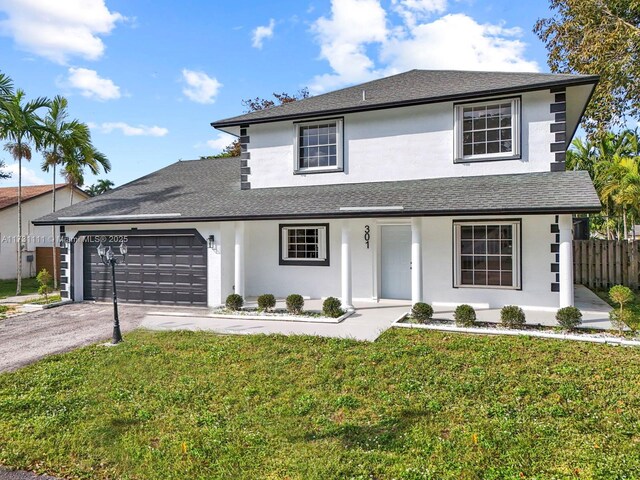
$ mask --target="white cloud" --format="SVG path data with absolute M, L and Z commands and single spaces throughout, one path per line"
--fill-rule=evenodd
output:
M 320 58 L 327 60 L 333 72 L 314 77 L 310 82 L 310 91 L 317 93 L 415 68 L 426 69 L 500 70 L 511 71 L 539 71 L 539 65 L 534 61 L 527 60 L 525 55 L 526 45 L 520 39 L 522 32 L 517 28 L 509 28 L 502 24 L 481 24 L 466 14 L 446 14 L 433 19 L 427 17 L 444 13 L 447 7 L 447 0 L 393 0 L 389 12 L 384 9 L 379 0 L 333 0 L 330 18 L 319 17 L 314 24 L 313 29 L 320 47 Z
M 215 151 L 215 153 L 219 153 L 223 150 L 235 140 L 236 140 L 236 137 L 223 132 L 219 132 L 216 138 L 206 141 L 206 145 Z
M 22 186 L 35 185 L 41 185 L 49 183 L 51 181 L 41 178 L 38 172 L 24 165 L 27 162 L 23 162 L 22 171 Z M 2 169 L 4 172 L 11 173 L 12 177 L 8 179 L 0 181 L 0 186 L 18 186 L 18 162 L 12 162 L 14 163 L 9 163 Z
M 394 71 L 402 71 L 415 68 L 499 71 L 539 71 L 537 62 L 526 60 L 524 55 L 526 46 L 519 38 L 522 33 L 519 29 L 490 24 L 479 24 L 472 18 L 463 14 L 448 14 L 430 23 L 419 24 L 412 29 L 409 38 L 391 39 L 384 45 L 380 58 Z M 439 48 L 429 48 L 435 45 Z
M 118 130 L 126 136 L 143 136 L 162 137 L 168 134 L 168 129 L 163 127 L 141 125 L 133 126 L 123 122 L 104 122 L 106 123 L 98 124 L 89 123 L 90 128 L 97 130 L 103 133 L 110 133 L 116 130 Z
M 215 99 L 220 89 L 223 85 L 214 77 L 210 77 L 204 72 L 183 69 L 182 71 L 183 81 L 188 85 L 183 88 L 184 95 L 194 102 L 206 104 L 214 103 Z
M 87 97 L 103 101 L 120 98 L 121 94 L 120 89 L 112 80 L 100 77 L 96 71 L 83 68 L 74 68 L 69 68 L 68 85 L 73 88 L 80 90 L 81 95 Z
M 310 85 L 310 89 L 313 93 L 339 87 L 348 83 L 365 82 L 382 74 L 375 71 L 373 60 L 367 55 L 366 48 L 368 44 L 385 42 L 389 34 L 386 23 L 386 13 L 380 4 L 378 0 L 332 0 L 332 14 L 330 18 L 321 17 L 315 22 L 313 29 L 320 44 L 320 57 L 328 61 L 334 73 L 315 77 Z
M 42 0 L 0 0 L 0 10 L 6 14 L 7 18 L 0 21 L 0 34 L 12 37 L 18 47 L 24 50 L 47 58 L 58 63 L 65 63 L 69 57 L 76 56 L 90 60 L 98 59 L 104 54 L 105 46 L 100 36 L 108 34 L 115 28 L 117 22 L 126 20 L 120 13 L 109 11 L 103 0 L 66 0 L 62 1 Z
M 255 48 L 262 49 L 264 40 L 272 38 L 274 33 L 275 21 L 274 19 L 270 19 L 268 26 L 259 26 L 253 30 L 252 41 L 252 46 Z

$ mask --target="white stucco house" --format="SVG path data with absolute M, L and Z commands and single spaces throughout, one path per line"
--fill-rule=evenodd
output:
M 37 275 L 36 254 L 45 247 L 53 247 L 53 241 L 54 233 L 51 227 L 41 226 L 34 226 L 31 222 L 36 219 L 52 212 L 52 185 L 22 186 L 22 215 L 23 235 L 25 239 L 22 255 L 23 265 L 22 275 L 26 278 Z M 15 279 L 17 274 L 18 244 L 18 187 L 0 187 L 0 279 Z M 57 208 L 64 208 L 87 199 L 89 195 L 79 188 L 64 184 L 56 185 L 56 200 Z M 47 250 L 47 266 L 51 263 L 51 252 Z M 71 200 L 70 189 L 74 187 L 74 194 Z M 42 259 L 46 255 L 42 255 L 37 259 Z M 60 228 L 56 227 L 56 235 Z
M 213 122 L 212 127 L 239 136 L 243 150 L 240 158 L 178 162 L 103 195 L 37 220 L 36 225 L 60 225 L 69 241 L 64 260 L 64 295 L 75 300 L 110 298 L 108 270 L 97 261 L 96 242 L 115 245 L 125 238 L 129 249 L 126 265 L 119 266 L 118 288 L 124 302 L 217 306 L 233 291 L 249 297 L 269 292 L 281 297 L 295 292 L 312 298 L 338 296 L 347 308 L 356 300 L 404 299 L 446 306 L 467 303 L 482 308 L 514 304 L 530 308 L 551 309 L 573 304 L 572 255 L 572 214 L 600 211 L 601 206 L 587 172 L 565 172 L 565 153 L 598 80 L 596 76 L 416 70 L 272 108 Z

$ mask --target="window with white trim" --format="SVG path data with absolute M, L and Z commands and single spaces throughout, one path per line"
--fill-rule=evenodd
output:
M 280 225 L 280 265 L 310 265 L 329 266 L 328 235 L 329 224 L 307 225 Z
M 342 127 L 343 123 L 341 119 L 334 119 L 314 122 L 299 123 L 295 125 L 295 172 L 311 172 L 334 171 L 342 169 Z
M 487 102 L 456 105 L 455 110 L 455 159 L 459 162 L 515 158 L 520 156 L 519 136 L 520 125 L 520 98 L 514 98 Z
M 454 227 L 454 254 L 455 272 L 454 287 L 463 287 L 506 288 L 516 289 L 520 288 L 520 221 L 497 221 L 495 222 L 455 222 Z

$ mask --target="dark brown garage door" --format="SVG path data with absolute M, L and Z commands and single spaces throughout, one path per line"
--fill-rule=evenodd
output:
M 207 306 L 207 254 L 205 240 L 197 234 L 146 235 L 134 236 L 126 233 L 128 251 L 125 263 L 116 266 L 116 277 L 118 297 L 120 302 L 133 303 Z M 98 242 L 94 236 L 86 236 L 93 241 L 86 241 L 83 245 L 84 285 L 84 299 L 89 300 L 110 300 L 112 296 L 110 268 L 102 264 L 97 253 Z M 109 242 L 109 234 L 102 236 L 105 246 L 112 245 L 114 252 L 119 253 L 119 243 Z

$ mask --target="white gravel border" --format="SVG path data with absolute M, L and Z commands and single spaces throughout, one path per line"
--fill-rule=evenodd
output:
M 630 340 L 618 337 L 606 335 L 601 333 L 597 334 L 579 333 L 560 333 L 530 330 L 507 329 L 484 327 L 460 327 L 453 325 L 434 325 L 424 324 L 402 323 L 409 313 L 405 313 L 393 322 L 392 327 L 420 329 L 445 332 L 487 335 L 524 336 L 541 338 L 588 342 L 593 343 L 606 344 L 616 346 L 625 346 L 640 347 L 640 340 Z

